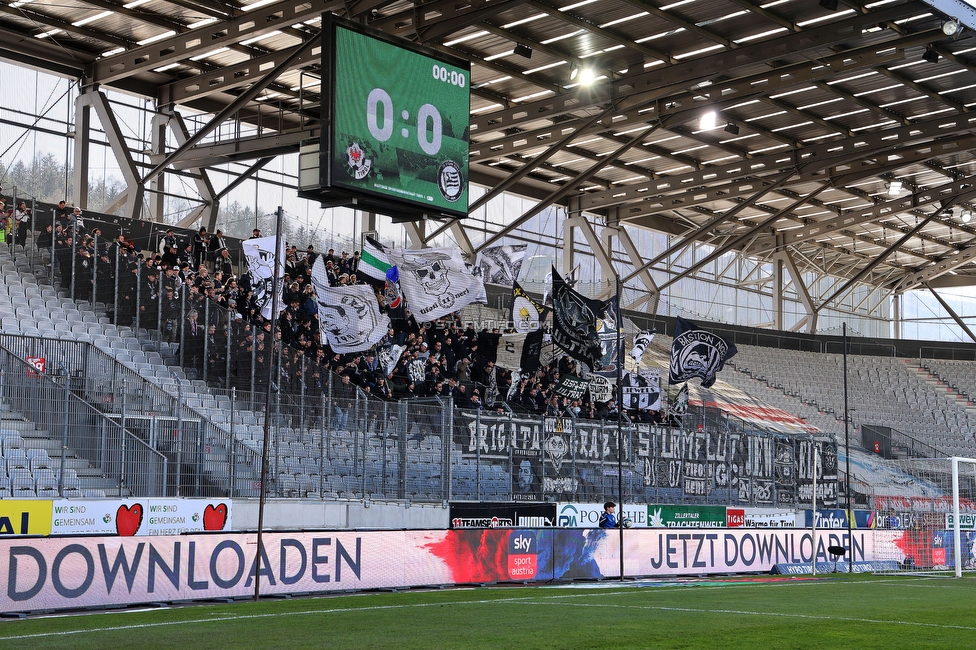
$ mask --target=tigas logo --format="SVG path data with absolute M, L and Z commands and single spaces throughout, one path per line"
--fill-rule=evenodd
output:
M 745 513 L 744 509 L 735 509 L 729 508 L 726 510 L 727 516 L 727 527 L 731 528 L 736 527 L 741 527 L 745 525 Z
M 557 517 L 557 527 L 579 527 L 579 512 L 577 508 L 570 504 L 565 504 L 560 510 Z

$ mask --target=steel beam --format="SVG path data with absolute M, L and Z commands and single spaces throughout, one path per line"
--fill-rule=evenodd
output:
M 957 314 L 951 307 L 928 283 L 924 283 L 926 288 L 937 300 L 950 316 L 954 320 L 973 342 L 976 342 L 976 335 Z
M 889 218 L 899 213 L 910 212 L 919 216 L 924 216 L 916 211 L 919 207 L 941 201 L 958 195 L 973 196 L 967 189 L 976 186 L 976 176 L 962 179 L 900 197 L 896 197 L 862 210 L 853 210 L 840 216 L 817 222 L 804 227 L 783 232 L 785 246 L 793 246 L 812 239 L 829 235 L 850 234 L 843 231 L 852 227 L 881 218 Z M 768 254 L 776 249 L 776 240 L 768 237 L 755 245 L 749 252 L 756 255 Z
M 610 97 L 632 96 L 634 102 L 645 104 L 687 89 L 703 81 L 714 81 L 715 75 L 726 75 L 740 66 L 771 62 L 787 55 L 792 55 L 809 50 L 816 50 L 818 59 L 821 48 L 858 37 L 863 29 L 882 21 L 896 20 L 925 12 L 925 4 L 915 1 L 885 8 L 819 27 L 680 63 L 661 69 L 642 70 L 632 75 L 626 75 L 609 83 L 609 87 L 534 101 L 479 116 L 471 122 L 471 134 L 516 126 L 519 121 L 549 119 L 560 114 L 588 109 L 606 103 Z M 893 44 L 879 44 L 874 48 L 879 51 L 897 46 Z M 719 83 L 710 92 L 716 93 L 724 86 Z M 941 33 L 933 29 L 932 34 Z
M 160 87 L 157 99 L 160 106 L 184 104 L 216 93 L 225 92 L 250 84 L 270 70 L 278 69 L 295 50 L 303 46 L 299 45 L 263 56 L 253 58 L 238 64 L 223 67 L 187 78 L 183 78 Z M 317 62 L 321 55 L 321 48 L 314 48 L 295 61 L 294 66 Z
M 818 312 L 835 300 L 839 297 L 843 295 L 869 274 L 889 256 L 896 250 L 900 249 L 906 242 L 932 220 L 940 210 L 935 210 L 932 214 L 922 220 L 900 238 L 897 242 L 875 257 L 871 262 L 855 275 L 846 281 L 843 286 L 821 302 L 820 306 L 817 309 Z
M 343 7 L 342 2 L 334 0 L 282 0 L 240 14 L 233 18 L 215 23 L 116 55 L 97 60 L 91 67 L 89 77 L 92 82 L 105 84 L 176 62 L 251 38 L 319 17 L 323 13 Z
M 551 205 L 558 202 L 568 196 L 580 185 L 608 165 L 612 165 L 617 159 L 633 147 L 640 143 L 658 128 L 657 124 L 649 127 L 613 152 L 587 169 L 555 191 L 498 233 L 487 239 L 477 250 L 481 250 L 492 245 L 510 231 L 515 229 Z
M 764 228 L 768 227 L 787 214 L 817 195 L 829 188 L 829 184 L 825 183 L 785 208 L 778 213 L 771 216 L 758 223 L 744 232 L 733 237 L 721 245 L 716 247 L 714 251 L 698 262 L 693 264 L 685 270 L 660 285 L 661 291 L 681 279 L 695 272 L 715 259 L 735 248 Z
M 808 173 L 817 170 L 826 170 L 833 165 L 847 169 L 836 169 L 834 173 L 844 173 L 870 167 L 897 162 L 897 157 L 891 150 L 913 146 L 924 148 L 936 147 L 929 155 L 958 150 L 958 145 L 951 142 L 930 142 L 934 139 L 976 130 L 976 116 L 969 114 L 932 119 L 910 125 L 888 129 L 802 148 L 794 152 L 788 165 L 792 167 L 803 164 Z M 706 167 L 692 172 L 659 178 L 651 181 L 588 194 L 582 197 L 581 207 L 586 212 L 626 203 L 654 200 L 666 196 L 667 191 L 682 187 L 697 187 L 706 183 L 735 182 L 740 175 L 784 168 L 784 151 L 747 160 Z
M 773 259 L 783 266 L 786 270 L 790 277 L 801 303 L 806 311 L 806 319 L 809 333 L 813 334 L 816 330 L 818 315 L 814 302 L 802 280 L 802 275 L 795 261 L 789 251 L 783 250 L 774 254 Z
M 95 111 L 127 185 L 128 198 L 126 202 L 126 208 L 125 216 L 135 220 L 141 219 L 144 193 L 143 186 L 140 181 L 139 172 L 132 158 L 130 151 L 115 115 L 105 95 L 100 91 L 91 89 L 79 96 L 78 101 L 88 103 Z
M 160 173 L 168 166 L 181 158 L 184 153 L 198 143 L 227 119 L 254 99 L 272 82 L 305 54 L 320 43 L 320 39 L 315 35 L 301 46 L 292 52 L 280 67 L 276 68 L 259 80 L 228 105 L 206 124 L 199 129 L 189 138 L 149 171 L 142 182 L 147 182 Z

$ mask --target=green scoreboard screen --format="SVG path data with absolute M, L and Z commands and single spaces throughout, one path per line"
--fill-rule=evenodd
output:
M 323 91 L 323 129 L 320 172 L 323 186 L 380 208 L 389 208 L 395 218 L 416 215 L 463 217 L 467 215 L 470 96 L 470 65 L 408 41 L 403 41 L 327 14 L 323 21 L 323 69 L 327 71 Z

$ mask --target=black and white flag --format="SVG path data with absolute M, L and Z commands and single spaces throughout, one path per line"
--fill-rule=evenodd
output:
M 623 403 L 624 409 L 661 410 L 661 396 L 659 373 L 638 374 L 629 372 L 623 375 L 622 382 Z
M 392 344 L 378 349 L 377 360 L 382 371 L 385 376 L 391 375 L 407 346 Z
M 481 252 L 480 265 L 485 282 L 494 284 L 507 285 L 517 280 L 520 274 L 522 263 L 526 253 L 527 244 L 518 245 L 502 245 L 485 249 Z
M 674 399 L 670 409 L 670 413 L 675 416 L 681 416 L 687 411 L 689 400 L 689 393 L 688 384 L 686 383 L 682 385 Z
M 634 336 L 633 342 L 633 346 L 630 353 L 637 363 L 640 363 L 644 353 L 649 345 L 651 344 L 656 333 L 656 330 L 648 330 L 646 331 L 641 331 Z
M 282 240 L 276 251 L 277 237 L 271 236 L 254 239 L 249 239 L 242 242 L 243 249 L 247 262 L 255 298 L 255 304 L 264 318 L 268 319 L 272 318 L 274 276 L 277 267 L 279 303 L 279 314 L 286 307 L 280 299 L 284 275 L 284 241 Z M 280 263 L 275 262 L 280 259 Z
M 552 338 L 554 343 L 571 357 L 588 364 L 592 368 L 598 368 L 605 354 L 597 329 L 597 321 L 602 319 L 608 302 L 586 298 L 572 289 L 553 268 L 552 302 L 554 315 Z
M 473 303 L 487 304 L 487 298 L 480 268 L 471 268 L 463 261 L 459 247 L 445 247 L 419 250 L 409 250 L 393 249 L 388 251 L 391 261 L 395 262 L 399 270 L 400 288 L 409 308 L 418 322 L 428 322 L 438 319 Z
M 426 380 L 426 361 L 423 359 L 412 359 L 407 365 L 408 377 L 410 381 L 418 385 Z
M 496 359 L 496 365 L 513 371 L 518 370 L 524 373 L 533 372 L 541 366 L 540 357 L 543 345 L 543 333 L 540 329 L 526 334 L 506 334 L 501 336 L 498 345 Z
M 671 351 L 669 384 L 676 384 L 697 376 L 702 379 L 701 387 L 708 388 L 714 384 L 717 373 L 722 370 L 726 361 L 738 352 L 735 346 L 716 335 L 700 328 L 694 323 L 677 316 L 677 323 Z
M 609 378 L 599 375 L 591 375 L 588 388 L 590 392 L 590 401 L 597 403 L 601 403 L 609 401 L 613 397 L 614 387 Z
M 490 408 L 494 407 L 496 401 L 499 393 L 497 379 L 498 367 L 493 367 L 490 371 L 488 387 L 487 388 L 485 398 L 485 406 Z
M 374 346 L 385 336 L 390 325 L 389 317 L 381 313 L 373 289 L 368 285 L 361 285 L 330 287 L 326 278 L 325 267 L 320 256 L 313 265 L 312 280 L 317 296 L 320 333 L 324 336 L 333 351 L 341 354 L 366 350 Z
M 548 312 L 547 308 L 541 305 L 528 296 L 518 282 L 513 282 L 511 310 L 511 318 L 515 331 L 521 333 L 526 333 L 540 329 L 542 321 Z

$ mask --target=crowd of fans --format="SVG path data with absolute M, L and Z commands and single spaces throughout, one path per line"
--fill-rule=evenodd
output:
M 563 354 L 532 372 L 519 375 L 496 365 L 501 330 L 480 330 L 462 324 L 459 315 L 421 324 L 408 309 L 389 310 L 382 287 L 374 286 L 381 311 L 391 316 L 391 326 L 379 344 L 369 351 L 337 355 L 319 335 L 318 306 L 311 278 L 312 265 L 320 254 L 311 246 L 300 252 L 296 246 L 286 247 L 282 303 L 273 345 L 271 339 L 272 322 L 262 316 L 258 297 L 261 293 L 247 270 L 237 274 L 221 229 L 211 234 L 203 227 L 188 241 L 169 231 L 160 239 L 156 250 L 144 250 L 122 235 L 106 240 L 97 228 L 86 229 L 81 209 L 59 203 L 55 222 L 36 230 L 36 249 L 52 262 L 61 285 L 79 300 L 103 302 L 115 324 L 157 331 L 161 341 L 170 344 L 183 365 L 206 380 L 241 390 L 265 391 L 271 364 L 281 363 L 273 381 L 288 393 L 328 391 L 330 374 L 336 373 L 331 389 L 336 399 L 352 399 L 357 387 L 374 398 L 390 400 L 414 397 L 452 397 L 456 408 L 513 412 L 540 415 L 567 415 L 590 419 L 616 419 L 616 401 L 594 402 L 587 392 L 582 399 L 571 400 L 553 393 L 563 373 L 581 374 L 578 362 Z M 364 284 L 357 274 L 361 253 L 330 250 L 322 256 L 329 285 Z M 376 352 L 392 343 L 405 348 L 391 372 L 385 372 Z M 628 411 L 634 421 L 660 421 L 658 411 Z M 24 246 L 29 225 L 12 234 Z M 251 239 L 262 237 L 256 228 Z

